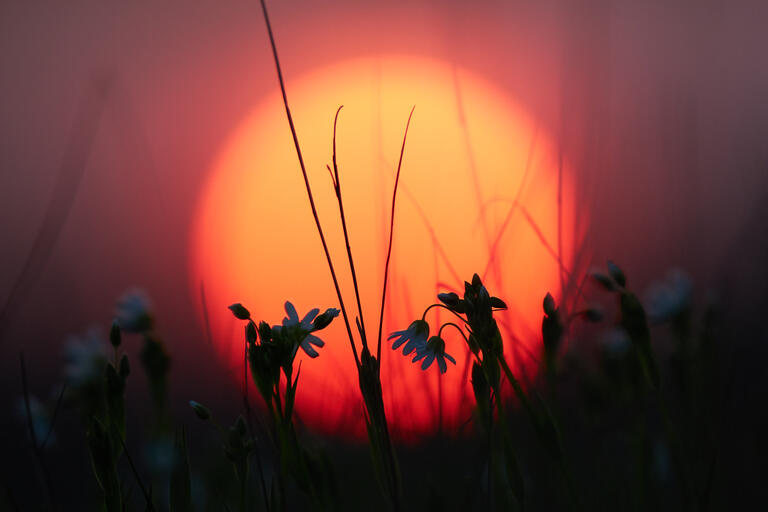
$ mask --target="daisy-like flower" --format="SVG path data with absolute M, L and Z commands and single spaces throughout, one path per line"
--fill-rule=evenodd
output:
M 298 344 L 309 357 L 316 358 L 319 354 L 312 345 L 319 347 L 323 347 L 325 342 L 315 335 L 311 334 L 315 329 L 313 323 L 313 321 L 320 311 L 319 308 L 313 308 L 300 320 L 294 305 L 288 300 L 285 304 L 285 309 L 288 316 L 283 319 L 282 326 L 277 326 L 273 327 L 273 333 L 276 329 L 282 332 L 284 328 L 298 327 L 304 334 Z M 338 310 L 330 309 L 325 314 L 338 315 Z
M 119 298 L 116 305 L 116 321 L 120 328 L 126 332 L 139 333 L 150 330 L 152 326 L 152 315 L 150 302 L 146 294 L 142 290 L 134 289 L 128 291 Z
M 645 305 L 649 318 L 656 323 L 661 323 L 673 319 L 689 308 L 691 304 L 692 288 L 692 283 L 689 277 L 682 271 L 678 269 L 673 269 L 668 272 L 664 280 L 655 282 L 646 290 Z
M 65 364 L 64 371 L 66 379 L 73 388 L 81 388 L 102 378 L 107 361 L 106 356 L 106 344 L 96 328 L 86 332 L 83 336 L 70 338 L 65 347 Z
M 389 335 L 388 340 L 394 339 L 392 349 L 396 350 L 404 344 L 403 355 L 408 355 L 415 351 L 419 354 L 426 347 L 429 334 L 429 324 L 423 320 L 415 320 L 406 330 L 393 332 Z
M 455 359 L 445 352 L 445 343 L 438 335 L 430 337 L 422 351 L 418 351 L 412 362 L 415 363 L 423 359 L 421 366 L 422 370 L 426 370 L 436 360 L 441 373 L 447 373 L 447 367 L 446 359 L 455 365 L 456 363 Z

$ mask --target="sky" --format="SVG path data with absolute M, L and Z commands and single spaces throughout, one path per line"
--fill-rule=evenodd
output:
M 49 210 L 60 229 L 40 254 L 3 321 L 1 370 L 4 399 L 17 395 L 17 353 L 22 350 L 50 385 L 56 380 L 63 345 L 70 335 L 111 320 L 114 298 L 137 285 L 152 296 L 164 332 L 180 368 L 191 373 L 207 372 L 205 343 L 195 311 L 198 298 L 188 276 L 191 225 L 205 180 L 225 142 L 250 111 L 278 87 L 262 18 L 257 2 L 149 2 L 117 3 L 81 2 L 3 2 L 0 6 L 0 78 L 0 305 L 12 294 Z M 765 213 L 768 155 L 764 138 L 768 124 L 768 68 L 765 64 L 767 4 L 763 2 L 560 1 L 526 2 L 338 2 L 282 1 L 269 6 L 288 87 L 304 74 L 347 59 L 372 56 L 403 55 L 433 58 L 471 71 L 512 97 L 542 127 L 574 169 L 577 203 L 591 218 L 589 246 L 597 264 L 609 257 L 623 263 L 640 287 L 674 267 L 685 267 L 704 288 L 732 279 L 749 282 L 734 266 L 734 255 L 758 262 L 765 254 L 757 241 Z M 109 92 L 99 100 L 99 86 L 110 82 Z M 287 125 L 274 127 L 288 137 Z M 51 203 L 62 194 L 72 200 Z

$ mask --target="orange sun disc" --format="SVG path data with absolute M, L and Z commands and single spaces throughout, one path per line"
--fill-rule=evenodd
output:
M 463 292 L 463 282 L 480 273 L 490 293 L 503 299 L 510 308 L 497 316 L 505 341 L 505 353 L 515 371 L 534 373 L 540 353 L 541 301 L 546 292 L 560 290 L 558 246 L 567 267 L 576 239 L 573 229 L 564 229 L 558 244 L 558 157 L 542 129 L 500 90 L 466 70 L 430 59 L 395 56 L 347 60 L 287 82 L 288 96 L 314 196 L 353 329 L 357 310 L 336 199 L 326 165 L 331 163 L 333 117 L 340 104 L 337 144 L 341 186 L 351 245 L 359 282 L 364 322 L 370 345 L 376 344 L 394 179 L 405 125 L 411 107 L 416 105 L 405 149 L 394 222 L 394 240 L 384 319 L 381 374 L 386 411 L 393 432 L 400 439 L 414 439 L 441 429 L 454 432 L 472 416 L 469 350 L 456 332 L 444 330 L 448 353 L 457 359 L 442 376 L 435 364 L 425 371 L 391 347 L 389 332 L 404 329 L 445 291 Z M 195 295 L 204 283 L 211 330 L 220 359 L 238 376 L 242 376 L 244 325 L 227 310 L 229 303 L 242 302 L 256 319 L 279 325 L 285 315 L 284 302 L 290 299 L 301 316 L 312 308 L 340 307 L 313 218 L 280 96 L 277 90 L 258 104 L 233 132 L 213 164 L 199 200 L 191 240 L 191 280 Z M 365 428 L 354 360 L 342 317 L 317 335 L 326 342 L 315 360 L 298 351 L 301 371 L 296 403 L 299 417 L 318 431 L 364 437 Z M 566 167 L 561 183 L 562 226 L 572 226 L 574 204 L 572 180 Z M 432 309 L 427 317 L 432 326 L 456 319 L 443 310 Z

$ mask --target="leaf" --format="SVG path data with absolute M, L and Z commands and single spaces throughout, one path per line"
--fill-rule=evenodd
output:
M 192 510 L 190 468 L 186 436 L 186 432 L 182 429 L 180 433 L 177 433 L 175 441 L 175 463 L 171 474 L 170 487 L 170 501 L 169 503 L 171 512 L 187 512 Z

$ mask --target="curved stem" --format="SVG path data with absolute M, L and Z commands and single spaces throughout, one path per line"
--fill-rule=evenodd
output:
M 424 321 L 428 312 L 433 308 L 438 307 L 445 309 L 453 314 L 463 322 L 466 324 L 468 323 L 462 316 L 449 308 L 443 304 L 435 303 L 426 308 L 422 316 L 422 321 Z
M 360 322 L 360 328 L 361 340 L 363 347 L 367 347 L 367 339 L 361 302 L 356 272 L 350 244 L 343 204 L 338 166 L 337 163 L 336 138 L 338 117 L 343 105 L 340 105 L 336 112 L 333 125 L 332 154 L 333 171 L 332 176 L 335 192 L 338 203 L 342 227 L 353 284 Z
M 454 323 L 450 322 L 447 322 L 440 327 L 437 335 L 439 338 L 442 331 L 445 327 L 451 326 L 455 328 L 461 335 L 464 339 L 467 344 L 469 345 L 469 341 L 467 337 L 461 328 L 461 327 Z
M 393 239 L 395 209 L 398 186 L 408 129 L 410 124 L 415 107 L 415 105 L 411 110 L 407 121 L 402 144 L 397 169 L 393 193 L 391 213 L 390 224 L 389 244 L 385 264 L 380 316 L 379 323 L 376 360 L 380 360 L 383 323 L 383 318 L 384 314 L 389 265 L 391 254 Z

